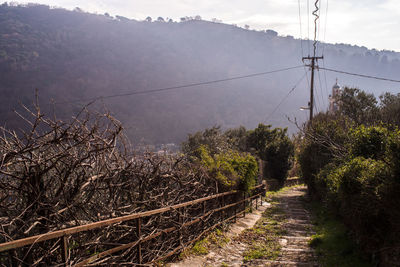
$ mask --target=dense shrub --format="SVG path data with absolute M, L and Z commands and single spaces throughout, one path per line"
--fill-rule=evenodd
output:
M 347 154 L 347 150 L 345 146 L 348 141 L 348 130 L 352 123 L 345 117 L 339 116 L 334 119 L 332 115 L 320 113 L 314 119 L 312 124 L 306 125 L 305 130 L 301 138 L 297 158 L 300 165 L 301 174 L 307 185 L 310 193 L 316 198 L 324 197 L 327 193 L 323 185 L 321 188 L 321 182 L 324 183 L 322 179 L 317 179 L 318 174 L 329 163 L 331 167 L 336 165 L 338 160 Z
M 366 127 L 362 125 L 351 132 L 352 142 L 349 144 L 350 148 L 350 157 L 357 157 L 359 156 L 367 158 L 378 159 L 382 159 L 385 155 L 386 150 L 388 141 L 390 138 L 390 134 L 387 128 L 381 127 Z
M 378 111 L 377 101 L 374 95 L 363 91 L 357 88 L 353 88 L 345 87 L 339 97 L 340 107 L 339 112 L 343 115 L 349 118 L 353 121 L 358 124 L 369 124 L 374 122 L 380 117 Z
M 187 140 L 182 143 L 181 148 L 183 153 L 187 155 L 192 156 L 197 153 L 200 146 L 204 146 L 208 151 L 212 155 L 231 149 L 231 146 L 226 137 L 222 132 L 219 127 L 214 127 L 207 129 L 203 131 L 199 131 L 193 134 L 189 134 Z
M 354 237 L 363 249 L 372 255 L 379 256 L 382 266 L 390 265 L 387 259 L 400 256 L 400 251 L 396 249 L 399 245 L 400 231 L 400 212 L 398 208 L 400 204 L 400 175 L 400 133 L 395 127 L 373 126 L 367 127 L 363 125 L 351 128 L 349 123 L 338 123 L 343 118 L 331 116 L 325 114 L 318 117 L 313 121 L 313 125 L 306 128 L 305 134 L 301 143 L 298 156 L 302 172 L 306 180 L 312 195 L 317 197 L 326 203 L 339 214 L 352 232 Z
M 248 147 L 254 149 L 259 157 L 267 163 L 267 170 L 272 179 L 277 179 L 282 185 L 285 180 L 288 172 L 291 167 L 293 162 L 294 146 L 292 142 L 287 135 L 287 129 L 283 129 L 279 128 L 271 129 L 271 125 L 259 124 L 257 128 L 249 132 L 247 141 L 248 143 Z
M 248 153 L 241 153 L 232 150 L 218 154 L 211 155 L 205 146 L 200 146 L 197 151 L 198 160 L 204 165 L 212 176 L 216 178 L 223 191 L 235 189 L 241 190 L 247 192 L 255 185 L 258 172 L 258 165 L 256 159 Z
M 189 135 L 188 140 L 182 143 L 182 151 L 187 155 L 199 158 L 201 153 L 205 149 L 211 158 L 215 159 L 223 155 L 232 155 L 232 151 L 243 153 L 250 153 L 255 157 L 262 160 L 266 163 L 266 172 L 268 175 L 264 177 L 276 179 L 282 184 L 286 178 L 288 171 L 292 166 L 294 150 L 294 145 L 287 135 L 287 129 L 276 128 L 272 129 L 270 125 L 259 124 L 256 129 L 247 131 L 243 126 L 222 132 L 219 127 L 215 127 Z

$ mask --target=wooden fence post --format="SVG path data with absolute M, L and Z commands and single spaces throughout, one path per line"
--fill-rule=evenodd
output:
M 223 196 L 222 195 L 221 208 L 225 206 L 225 197 Z M 223 209 L 221 215 L 223 221 L 225 218 L 225 209 Z
M 9 260 L 10 266 L 19 266 L 17 265 L 18 263 L 15 257 L 16 251 L 17 250 L 13 249 L 8 251 L 9 256 Z
M 68 237 L 65 235 L 61 237 L 60 240 L 61 246 L 60 244 L 61 251 L 61 255 L 63 263 L 67 266 L 68 260 L 69 259 L 68 254 Z
M 246 194 L 247 193 L 243 192 L 243 210 L 244 212 L 243 213 L 245 218 L 246 212 Z
M 140 242 L 141 236 L 141 218 L 139 218 L 141 217 L 137 218 L 137 236 L 139 240 L 137 247 L 137 252 L 138 264 L 142 264 L 142 260 L 141 247 L 141 240 Z
M 256 200 L 256 210 L 258 210 L 258 195 L 255 200 Z
M 250 197 L 250 213 L 254 212 L 253 211 L 253 199 L 251 195 Z
M 233 206 L 234 210 L 234 221 L 236 224 L 237 218 L 237 204 Z

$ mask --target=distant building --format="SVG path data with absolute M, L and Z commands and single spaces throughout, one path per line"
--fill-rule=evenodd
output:
M 333 114 L 337 112 L 339 109 L 339 105 L 338 100 L 342 90 L 338 83 L 337 78 L 335 84 L 332 88 L 332 93 L 333 94 L 329 95 L 330 106 L 329 104 L 329 113 Z

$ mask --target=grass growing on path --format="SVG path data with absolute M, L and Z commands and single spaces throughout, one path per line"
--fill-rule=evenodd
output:
M 281 188 L 275 191 L 267 191 L 265 196 L 267 201 L 276 201 L 278 195 L 286 192 L 290 190 L 291 189 L 296 188 L 294 187 L 304 186 L 304 184 L 298 184 L 300 185 L 295 185 L 284 187 Z
M 272 260 L 278 258 L 281 247 L 279 243 L 279 237 L 283 235 L 285 231 L 282 226 L 285 217 L 283 212 L 275 203 L 265 211 L 260 219 L 253 228 L 246 230 L 238 237 L 240 241 L 249 245 L 243 255 L 244 261 L 247 262 L 256 259 L 268 259 Z
M 195 243 L 194 246 L 187 250 L 182 253 L 181 258 L 184 258 L 185 256 L 192 255 L 205 255 L 209 253 L 209 251 L 215 248 L 220 248 L 227 244 L 230 240 L 226 235 L 226 232 L 220 229 L 216 229 L 203 239 L 200 240 Z
M 278 191 L 271 191 L 266 193 L 267 200 L 270 201 L 271 206 L 264 211 L 261 217 L 253 228 L 246 230 L 237 237 L 242 242 L 248 244 L 248 246 L 243 255 L 244 262 L 251 262 L 252 260 L 259 259 L 275 260 L 280 255 L 281 246 L 279 243 L 279 238 L 288 232 L 283 227 L 286 217 L 284 212 L 278 205 L 278 194 L 282 193 L 291 188 L 284 188 Z
M 314 248 L 317 253 L 319 262 L 323 266 L 359 267 L 368 266 L 373 266 L 365 260 L 365 256 L 359 251 L 349 237 L 348 232 L 344 224 L 337 219 L 333 214 L 320 203 L 316 202 L 312 202 L 307 204 L 314 216 L 313 224 L 315 225 L 314 229 L 316 233 L 310 241 L 309 245 Z

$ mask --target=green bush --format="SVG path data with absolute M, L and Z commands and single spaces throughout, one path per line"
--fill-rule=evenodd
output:
M 247 131 L 243 126 L 222 132 L 219 127 L 215 127 L 189 135 L 187 140 L 182 143 L 182 152 L 188 156 L 191 160 L 202 159 L 203 163 L 215 173 L 217 179 L 225 186 L 231 186 L 231 183 L 235 183 L 236 178 L 227 179 L 227 176 L 235 177 L 235 173 L 231 170 L 233 167 L 235 172 L 239 172 L 243 176 L 250 175 L 244 173 L 243 168 L 251 168 L 249 166 L 256 162 L 253 156 L 251 161 L 245 153 L 250 153 L 254 156 L 263 160 L 266 162 L 268 177 L 276 179 L 282 184 L 286 178 L 288 171 L 292 166 L 294 150 L 294 145 L 287 135 L 287 129 L 276 128 L 272 130 L 270 125 L 260 124 L 255 130 Z M 245 191 L 249 186 L 247 182 L 240 182 L 241 186 Z M 250 181 L 247 177 L 244 181 Z M 248 159 L 243 161 L 243 157 Z M 243 167 L 239 164 L 246 165 Z
M 347 223 L 352 229 L 361 243 L 371 252 L 378 246 L 384 236 L 382 231 L 387 228 L 390 223 L 387 215 L 384 209 L 385 203 L 382 201 L 384 197 L 382 189 L 390 176 L 390 172 L 387 164 L 383 161 L 360 157 L 357 157 L 346 162 L 340 167 L 331 172 L 327 178 L 329 185 L 328 187 L 331 194 L 335 194 L 340 207 L 340 212 Z
M 287 135 L 287 128 L 283 129 L 279 128 L 271 129 L 271 125 L 259 124 L 257 128 L 249 132 L 247 141 L 248 143 L 248 147 L 254 149 L 259 157 L 263 160 L 267 162 L 267 168 L 271 178 L 276 179 L 282 184 L 283 184 L 287 176 L 287 174 L 293 163 L 294 145 Z
M 315 116 L 313 122 L 306 125 L 302 134 L 298 136 L 297 158 L 301 168 L 301 174 L 307 183 L 310 194 L 329 206 L 331 211 L 335 211 L 351 231 L 351 235 L 364 250 L 380 261 L 380 266 L 392 266 L 400 257 L 400 132 L 395 124 L 383 124 L 398 121 L 392 116 L 397 116 L 398 96 L 384 95 L 378 108 L 374 97 L 358 90 L 346 88 L 343 93 L 341 99 L 341 110 L 336 114 L 319 114 Z M 388 111 L 388 103 L 393 104 Z M 381 121 L 382 116 L 387 119 Z M 388 114 L 381 113 L 386 110 Z
M 366 127 L 362 125 L 353 129 L 350 127 L 344 128 L 335 120 L 318 120 L 313 123 L 312 129 L 308 129 L 311 137 L 303 139 L 298 157 L 302 168 L 302 172 L 309 175 L 307 181 L 313 195 L 328 203 L 329 207 L 337 213 L 351 230 L 359 245 L 370 254 L 379 254 L 379 248 L 385 246 L 392 248 L 399 244 L 400 230 L 400 212 L 398 208 L 400 204 L 400 198 L 398 194 L 400 190 L 400 135 L 398 130 L 394 131 L 382 126 L 374 126 Z M 343 146 L 339 150 L 333 146 Z M 325 139 L 325 143 L 320 141 Z
M 189 134 L 188 139 L 181 144 L 182 152 L 187 155 L 192 156 L 197 153 L 200 146 L 204 146 L 208 151 L 212 155 L 220 153 L 227 150 L 231 149 L 231 145 L 229 143 L 227 138 L 221 131 L 219 126 L 218 126 L 203 130 L 199 131 L 194 134 Z
M 214 176 L 223 190 L 229 190 L 236 189 L 247 192 L 255 185 L 258 172 L 258 165 L 256 159 L 248 153 L 241 153 L 232 150 L 218 154 L 211 155 L 205 146 L 201 145 L 198 149 L 196 154 L 201 164 L 206 167 L 209 172 Z
M 347 118 L 339 116 L 336 117 L 328 114 L 320 113 L 314 117 L 312 125 L 310 124 L 306 125 L 299 146 L 297 158 L 300 165 L 301 175 L 308 187 L 309 193 L 315 198 L 325 198 L 326 190 L 322 187 L 324 183 L 323 175 L 317 179 L 319 172 L 324 169 L 327 164 L 331 164 L 329 168 L 338 164 L 340 164 L 340 158 L 345 157 L 347 153 L 346 145 L 349 141 L 348 130 L 351 126 L 351 122 Z
M 350 157 L 354 158 L 360 156 L 366 158 L 378 159 L 382 159 L 385 155 L 388 140 L 390 139 L 390 134 L 387 128 L 381 127 L 365 127 L 363 124 L 352 131 L 351 137 L 352 141 L 350 144 Z

